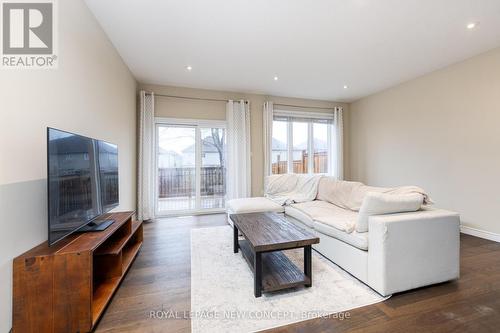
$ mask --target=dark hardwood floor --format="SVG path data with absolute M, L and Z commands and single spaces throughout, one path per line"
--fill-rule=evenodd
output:
M 342 320 L 332 318 L 310 320 L 266 331 L 266 333 L 291 332 L 301 333 L 326 332 L 485 332 L 500 332 L 500 244 L 467 235 L 461 235 L 461 278 L 457 281 L 437 285 L 395 295 L 385 302 L 349 311 L 350 318 Z M 190 332 L 190 319 L 182 314 L 190 312 L 190 228 L 200 228 L 220 225 L 225 225 L 225 214 L 202 216 L 160 219 L 144 225 L 144 245 L 136 260 L 97 327 L 96 332 Z M 175 313 L 177 318 L 159 319 L 150 318 L 150 312 L 164 309 L 172 317 Z

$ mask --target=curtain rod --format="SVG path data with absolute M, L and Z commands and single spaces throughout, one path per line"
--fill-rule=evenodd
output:
M 230 100 L 226 99 L 205 98 L 195 97 L 184 96 L 172 95 L 160 94 L 154 93 L 155 96 L 171 98 L 185 99 L 194 100 L 215 101 L 218 102 L 227 102 Z M 294 105 L 286 104 L 274 103 L 275 106 L 290 107 L 294 107 L 310 109 L 314 109 L 333 110 L 336 108 L 334 107 L 324 107 L 310 106 Z M 248 104 L 248 100 L 244 100 L 245 104 Z M 145 92 L 150 94 L 153 92 Z M 235 101 L 240 101 L 238 100 L 232 100 Z
M 204 98 L 194 97 L 184 96 L 170 95 L 160 94 L 154 93 L 155 96 L 171 98 L 185 99 L 194 100 L 213 101 L 221 102 L 225 102 L 225 103 L 229 101 L 228 99 L 224 99 Z M 244 103 L 246 104 L 249 102 L 246 100 L 244 100 Z M 150 94 L 153 92 L 145 92 Z M 232 100 L 235 101 L 240 101 L 238 100 Z
M 318 109 L 329 110 L 333 110 L 336 108 L 334 107 L 326 107 L 308 106 L 294 105 L 284 104 L 274 103 L 274 106 L 291 107 L 295 107 L 307 109 Z

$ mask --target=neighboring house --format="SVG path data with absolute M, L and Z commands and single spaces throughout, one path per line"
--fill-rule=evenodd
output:
M 287 147 L 286 143 L 283 142 L 275 138 L 272 138 L 272 162 L 275 163 L 278 161 L 278 156 L 283 156 L 286 158 Z M 280 160 L 284 159 L 281 157 Z
M 272 145 L 272 162 L 275 163 L 278 161 L 278 155 L 281 155 L 280 160 L 282 161 L 286 159 L 287 153 L 287 144 L 275 138 L 273 138 Z M 298 161 L 302 160 L 303 152 L 307 151 L 307 142 L 302 142 L 294 146 L 293 153 L 293 160 Z M 325 140 L 315 139 L 313 143 L 315 151 L 322 152 L 328 152 L 328 144 Z
M 301 160 L 304 152 L 304 154 L 307 154 L 307 142 L 303 142 L 296 145 L 294 145 L 293 154 L 293 158 L 296 162 L 296 160 Z M 315 154 L 318 152 L 327 152 L 328 150 L 328 144 L 326 141 L 318 139 L 314 139 L 313 146 L 313 147 Z
M 202 167 L 216 167 L 221 165 L 221 160 L 224 161 L 225 159 L 225 154 L 226 153 L 222 152 L 222 157 L 214 142 L 213 136 L 208 136 L 202 140 Z M 182 151 L 183 163 L 186 165 L 195 165 L 195 145 L 191 145 Z M 222 147 L 223 150 L 225 147 Z
M 166 150 L 162 148 L 159 148 L 158 157 L 158 168 L 193 168 L 195 165 L 195 145 L 193 144 L 186 148 L 180 153 L 170 150 Z M 202 151 L 202 166 L 207 167 L 211 167 L 220 166 L 221 157 L 219 151 L 213 142 L 213 138 L 210 136 L 204 139 L 203 138 Z M 225 157 L 223 152 L 222 161 L 224 161 Z
M 185 167 L 186 165 L 183 159 L 183 155 L 171 150 L 166 150 L 160 147 L 158 153 L 158 168 L 162 169 L 165 168 L 176 168 Z M 186 164 L 190 167 L 192 165 Z

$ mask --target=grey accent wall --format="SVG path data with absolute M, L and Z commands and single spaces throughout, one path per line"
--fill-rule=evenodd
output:
M 13 258 L 47 239 L 47 222 L 46 179 L 43 179 L 4 185 L 0 185 L 0 219 L 1 223 L 0 232 L 0 282 L 0 300 L 1 332 L 6 332 L 10 329 L 12 293 L 12 258 Z

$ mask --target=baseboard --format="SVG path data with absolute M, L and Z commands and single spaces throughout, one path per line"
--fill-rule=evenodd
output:
M 500 242 L 500 234 L 490 232 L 466 226 L 462 226 L 461 225 L 460 230 L 462 233 L 493 241 L 498 242 Z

